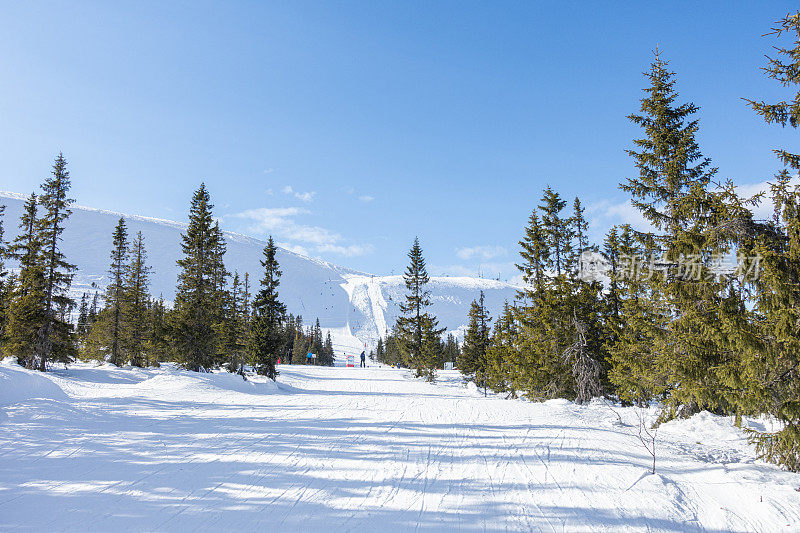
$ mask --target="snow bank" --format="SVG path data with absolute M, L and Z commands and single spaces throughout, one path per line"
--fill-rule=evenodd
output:
M 67 396 L 62 389 L 45 375 L 35 371 L 27 370 L 19 366 L 13 358 L 6 358 L 0 362 L 0 408 L 32 399 L 42 399 L 57 400 L 66 399 Z

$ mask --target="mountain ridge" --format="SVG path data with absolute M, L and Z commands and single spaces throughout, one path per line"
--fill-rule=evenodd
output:
M 388 333 L 400 312 L 399 305 L 405 290 L 402 275 L 375 275 L 307 256 L 279 247 L 278 260 L 283 272 L 279 294 L 291 313 L 302 316 L 307 326 L 319 317 L 321 329 L 330 330 L 339 355 L 354 353 L 374 346 L 378 339 Z M 130 234 L 143 233 L 148 254 L 148 263 L 152 268 L 150 291 L 155 296 L 161 295 L 169 302 L 174 296 L 178 272 L 176 261 L 180 255 L 180 235 L 187 227 L 186 223 L 77 205 L 73 205 L 63 236 L 63 250 L 68 260 L 78 267 L 70 294 L 75 298 L 102 290 L 106 284 L 112 230 L 120 217 L 125 218 Z M 504 301 L 514 299 L 518 287 L 503 281 L 466 277 L 432 276 L 430 280 L 432 311 L 438 317 L 441 326 L 461 337 L 465 329 L 470 302 L 484 289 L 488 308 L 496 317 Z M 251 290 L 256 291 L 261 272 L 260 260 L 265 241 L 236 232 L 224 231 L 227 245 L 225 263 L 228 270 L 251 273 Z M 27 195 L 0 190 L 0 204 L 6 205 L 4 224 L 6 239 L 10 241 L 18 234 L 17 222 Z

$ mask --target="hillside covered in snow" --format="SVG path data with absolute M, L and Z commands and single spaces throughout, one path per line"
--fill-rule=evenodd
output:
M 319 317 L 322 329 L 331 331 L 338 354 L 360 352 L 365 344 L 372 346 L 391 329 L 400 313 L 399 307 L 405 291 L 402 276 L 373 276 L 317 259 L 306 257 L 281 248 L 277 259 L 283 272 L 279 293 L 289 312 L 302 316 L 307 325 Z M 64 231 L 63 250 L 68 260 L 78 266 L 72 290 L 73 297 L 79 298 L 84 291 L 90 294 L 106 286 L 112 230 L 121 216 L 125 217 L 130 236 L 142 231 L 148 254 L 148 263 L 153 267 L 150 291 L 156 298 L 160 293 L 169 302 L 174 296 L 178 273 L 176 261 L 180 256 L 180 236 L 186 224 L 77 206 L 73 206 L 73 212 Z M 470 304 L 482 289 L 486 296 L 486 304 L 493 316 L 497 316 L 505 300 L 513 301 L 517 289 L 505 282 L 465 277 L 431 277 L 430 287 L 434 311 L 442 327 L 459 335 L 464 331 Z M 225 232 L 227 247 L 225 263 L 228 270 L 251 274 L 251 284 L 257 284 L 262 270 L 260 263 L 265 241 L 235 233 Z M 12 240 L 18 231 L 17 225 L 26 195 L 5 192 L 0 194 L 0 205 L 6 205 L 4 224 L 7 240 Z

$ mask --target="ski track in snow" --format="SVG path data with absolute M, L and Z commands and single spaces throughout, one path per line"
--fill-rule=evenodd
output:
M 26 371 L 6 360 L 0 366 L 0 530 L 38 531 L 549 531 L 771 531 L 800 529 L 800 477 L 755 460 L 753 451 L 730 419 L 702 413 L 689 420 L 664 424 L 659 432 L 657 474 L 649 474 L 650 457 L 635 437 L 637 410 L 616 408 L 624 423 L 601 401 L 581 407 L 562 400 L 534 403 L 482 396 L 474 387 L 464 387 L 457 372 L 442 372 L 435 386 L 411 379 L 406 370 L 282 366 L 277 386 L 255 377 L 249 383 L 229 374 L 193 374 L 170 367 L 146 370 L 80 364 L 43 375 Z

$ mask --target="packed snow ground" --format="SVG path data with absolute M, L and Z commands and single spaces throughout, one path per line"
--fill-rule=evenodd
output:
M 690 420 L 665 424 L 658 433 L 658 474 L 649 474 L 651 457 L 635 437 L 638 409 L 616 409 L 625 423 L 603 402 L 581 407 L 562 400 L 537 404 L 489 397 L 463 385 L 457 372 L 440 372 L 440 383 L 433 385 L 410 379 L 406 371 L 388 368 L 283 367 L 277 384 L 225 374 L 192 374 L 168 366 L 154 371 L 79 364 L 43 375 L 21 369 L 7 358 L 0 366 L 0 530 L 51 531 L 375 531 L 510 530 L 576 531 L 797 530 L 800 526 L 800 477 L 755 460 L 742 432 L 734 428 L 731 420 L 703 413 Z

